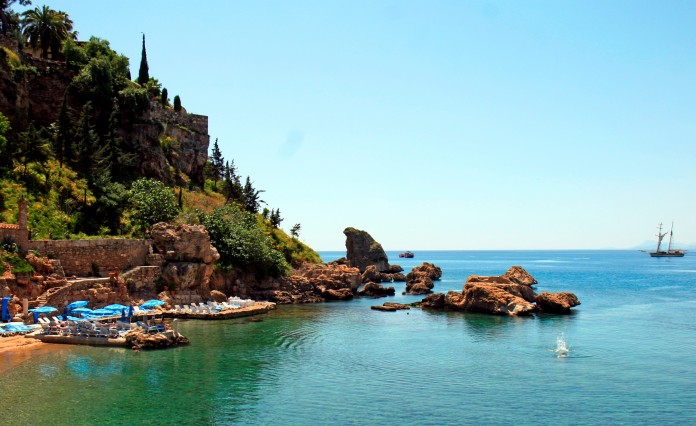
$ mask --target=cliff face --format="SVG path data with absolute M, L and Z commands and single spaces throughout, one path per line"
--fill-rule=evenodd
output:
M 119 119 L 120 127 L 117 132 L 135 158 L 135 175 L 155 178 L 172 185 L 182 173 L 188 176 L 192 183 L 199 186 L 203 185 L 203 168 L 207 160 L 209 141 L 207 117 L 162 108 L 156 99 L 151 99 L 149 108 L 140 115 L 132 118 L 132 111 L 122 111 Z M 0 112 L 10 119 L 13 133 L 22 132 L 32 122 L 38 125 L 47 126 L 56 121 L 64 95 L 76 72 L 61 62 L 37 59 L 20 54 L 22 68 L 11 68 L 4 51 L 0 54 Z M 82 106 L 78 100 L 68 95 L 68 104 L 73 111 L 73 115 L 78 116 Z M 1 38 L 0 45 L 16 52 L 16 43 L 12 44 L 8 38 Z

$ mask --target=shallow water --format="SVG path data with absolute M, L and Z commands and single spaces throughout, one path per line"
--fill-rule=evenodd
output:
M 696 424 L 696 256 L 674 259 L 652 259 L 646 253 L 622 251 L 493 251 L 489 252 L 417 252 L 415 259 L 399 259 L 396 253 L 388 253 L 392 262 L 401 264 L 406 270 L 427 260 L 443 268 L 443 279 L 436 283 L 435 291 L 460 290 L 468 274 L 499 275 L 512 265 L 522 265 L 538 280 L 537 291 L 572 291 L 583 302 L 572 315 L 513 318 L 416 310 L 392 312 L 371 311 L 368 306 L 388 301 L 411 302 L 423 297 L 398 295 L 391 298 L 281 307 L 258 322 L 243 320 L 182 322 L 179 330 L 193 342 L 190 346 L 161 351 L 135 353 L 128 350 L 80 347 L 40 355 L 6 372 L 0 380 L 0 424 L 127 424 L 599 424 Z M 569 349 L 568 357 L 557 357 L 557 338 L 562 335 Z M 339 257 L 343 253 L 321 253 L 326 261 Z M 403 290 L 403 283 L 396 283 L 398 294 Z

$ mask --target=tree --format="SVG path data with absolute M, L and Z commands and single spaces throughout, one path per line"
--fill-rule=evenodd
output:
M 244 202 L 244 192 L 239 177 L 236 173 L 236 168 L 234 164 L 234 160 L 230 163 L 226 161 L 223 188 L 223 194 L 226 198 L 226 204 L 231 201 L 243 204 Z
M 66 154 L 69 154 L 70 146 L 72 138 L 72 126 L 73 128 L 72 118 L 69 113 L 66 100 L 66 96 L 64 95 L 57 120 L 52 126 L 53 132 L 53 149 L 55 154 L 58 158 L 60 167 L 62 168 Z
M 8 141 L 5 135 L 10 131 L 11 127 L 9 119 L 0 112 L 0 177 L 2 177 L 11 164 L 12 158 L 9 152 L 8 147 Z
M 142 178 L 135 181 L 132 186 L 130 192 L 130 202 L 134 212 L 132 218 L 134 223 L 142 229 L 147 230 L 156 223 L 169 221 L 178 214 L 176 198 L 170 189 L 162 182 L 154 179 Z
M 270 219 L 271 225 L 276 228 L 278 228 L 283 220 L 280 215 L 280 210 L 278 209 L 274 209 L 276 210 L 271 210 Z
M 293 238 L 298 238 L 301 230 L 301 225 L 298 223 L 294 225 L 293 226 L 290 231 L 291 234 Z
M 62 44 L 64 40 L 77 38 L 77 34 L 72 31 L 73 27 L 73 22 L 65 12 L 54 10 L 45 5 L 40 8 L 38 7 L 32 10 L 28 10 L 22 13 L 23 35 L 27 37 L 29 43 L 32 48 L 40 47 L 42 51 L 42 58 L 47 59 L 49 50 L 51 51 L 53 58 L 60 54 Z
M 0 30 L 4 36 L 9 32 L 13 31 L 18 27 L 19 21 L 17 15 L 11 10 L 11 6 L 15 3 L 17 3 L 22 6 L 31 5 L 31 0 L 0 0 Z
M 182 107 L 181 102 L 179 95 L 175 95 L 174 99 L 174 103 L 173 107 L 174 111 L 178 112 L 181 111 Z
M 140 85 L 144 85 L 150 80 L 149 73 L 149 69 L 147 61 L 147 57 L 145 41 L 145 36 L 143 33 L 142 42 L 142 46 L 141 59 L 138 77 L 137 81 Z
M 214 187 L 216 190 L 217 181 L 222 178 L 224 178 L 226 168 L 225 164 L 224 159 L 219 148 L 218 140 L 216 137 L 211 155 L 212 171 L 212 175 L 214 183 Z
M 261 203 L 265 202 L 259 198 L 260 193 L 265 192 L 264 190 L 256 190 L 253 186 L 248 175 L 243 189 L 244 199 L 244 206 L 246 210 L 251 213 L 258 213 Z
M 167 107 L 169 103 L 168 100 L 168 90 L 165 88 L 163 88 L 161 92 L 161 103 L 162 107 Z

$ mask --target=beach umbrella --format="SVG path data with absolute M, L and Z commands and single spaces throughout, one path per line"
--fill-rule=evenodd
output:
M 129 320 L 133 317 L 134 311 L 132 304 L 130 307 L 129 305 L 128 312 L 128 316 Z
M 64 321 L 67 320 L 68 312 L 69 314 L 69 310 L 66 306 L 63 310 L 63 314 L 62 316 Z
M 124 305 L 120 304 L 112 304 L 101 308 L 108 310 L 118 312 L 122 311 L 123 309 L 127 309 L 128 307 Z
M 113 311 L 108 310 L 104 309 L 96 309 L 91 312 L 90 315 L 97 316 L 106 316 L 113 315 Z
M 165 304 L 167 303 L 161 300 L 153 299 L 147 301 L 140 305 L 141 310 L 142 309 L 151 309 Z
M 126 309 L 122 309 L 121 312 L 121 321 L 124 322 L 126 321 Z
M 11 321 L 11 317 L 9 311 L 9 302 L 13 299 L 9 297 L 4 297 L 2 298 L 1 311 L 1 316 L 0 320 L 7 322 Z
M 80 314 L 87 314 L 92 312 L 92 309 L 84 307 L 79 307 L 71 310 L 71 313 Z
M 42 306 L 44 307 L 40 307 L 29 309 L 28 311 L 33 313 L 35 312 L 41 314 L 49 314 L 58 311 L 58 309 L 54 307 L 50 306 Z
M 37 312 L 33 312 L 33 320 L 34 324 L 38 323 L 39 313 Z
M 83 301 L 75 301 L 68 304 L 67 307 L 68 309 L 72 310 L 76 308 L 82 308 L 88 305 L 90 303 L 87 301 L 81 300 Z

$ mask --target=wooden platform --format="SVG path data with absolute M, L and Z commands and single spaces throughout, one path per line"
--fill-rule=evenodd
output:
M 220 320 L 229 319 L 252 316 L 266 313 L 269 311 L 276 309 L 276 304 L 272 302 L 257 302 L 254 305 L 242 308 L 230 309 L 215 313 L 200 313 L 176 311 L 172 310 L 164 311 L 160 314 L 167 318 L 195 319 L 206 320 Z

